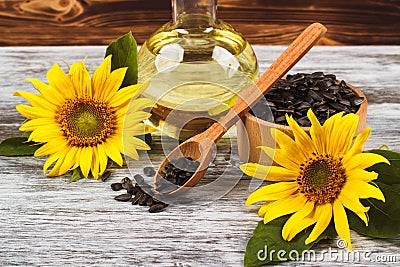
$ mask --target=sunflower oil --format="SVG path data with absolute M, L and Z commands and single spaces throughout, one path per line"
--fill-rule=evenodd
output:
M 191 17 L 181 19 L 191 28 L 183 28 L 181 24 L 173 26 L 167 24 L 155 33 L 144 43 L 139 52 L 139 84 L 150 80 L 150 85 L 142 95 L 157 102 L 157 107 L 152 110 L 151 123 L 163 132 L 171 137 L 184 140 L 207 129 L 214 121 L 218 121 L 236 101 L 236 95 L 248 85 L 253 83 L 258 75 L 258 67 L 256 57 L 249 43 L 227 23 L 219 22 L 218 27 L 211 25 L 204 27 L 193 27 L 193 20 L 200 21 L 205 19 L 199 16 L 187 15 Z

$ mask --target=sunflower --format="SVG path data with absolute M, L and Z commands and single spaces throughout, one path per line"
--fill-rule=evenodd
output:
M 285 223 L 282 230 L 282 236 L 284 240 L 290 241 L 300 232 L 306 228 L 315 224 L 305 243 L 309 244 L 317 239 L 327 227 L 333 218 L 336 231 L 341 239 L 345 241 L 348 248 L 352 250 L 349 227 L 345 208 L 357 214 L 368 226 L 367 212 L 369 208 L 362 205 L 358 199 L 373 198 L 384 201 L 384 197 L 381 191 L 371 183 L 379 175 L 374 172 L 369 172 L 364 169 L 380 162 L 389 163 L 387 159 L 379 155 L 371 153 L 362 153 L 364 144 L 370 135 L 371 129 L 367 128 L 356 137 L 353 144 L 353 138 L 358 124 L 359 116 L 355 114 L 347 114 L 339 113 L 332 116 L 321 126 L 312 110 L 308 110 L 308 117 L 312 124 L 309 135 L 298 125 L 292 117 L 286 116 L 287 121 L 292 130 L 294 139 L 278 129 L 271 132 L 280 148 L 276 149 L 268 147 L 260 147 L 278 165 L 272 166 L 266 166 L 255 163 L 249 163 L 241 165 L 241 170 L 248 175 L 264 180 L 276 182 L 262 187 L 250 194 L 246 202 L 246 206 L 261 201 L 266 201 L 260 208 L 258 212 L 259 216 L 264 218 L 264 224 L 284 215 L 292 214 Z
M 150 147 L 142 140 L 133 136 L 143 134 L 148 130 L 142 121 L 150 117 L 149 113 L 142 111 L 142 109 L 153 106 L 153 101 L 145 98 L 137 98 L 147 86 L 138 84 L 120 88 L 128 68 L 120 68 L 111 72 L 111 56 L 107 56 L 91 77 L 85 66 L 85 62 L 76 62 L 70 67 L 68 75 L 56 64 L 47 72 L 48 85 L 34 78 L 26 79 L 32 83 L 40 94 L 36 94 L 22 91 L 17 91 L 14 95 L 24 97 L 31 105 L 18 104 L 15 108 L 29 120 L 19 127 L 21 131 L 32 131 L 28 140 L 44 144 L 33 155 L 40 157 L 49 155 L 43 167 L 44 173 L 54 163 L 53 167 L 47 176 L 56 176 L 61 175 L 72 169 L 79 167 L 86 178 L 90 171 L 94 178 L 98 179 L 106 169 L 108 158 L 122 166 L 123 162 L 122 153 L 135 159 L 139 158 L 137 149 L 146 150 Z M 122 137 L 124 133 L 124 141 Z

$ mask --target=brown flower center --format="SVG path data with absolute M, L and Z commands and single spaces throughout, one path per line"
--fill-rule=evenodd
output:
M 346 181 L 345 171 L 339 158 L 332 157 L 331 155 L 319 155 L 313 152 L 313 155 L 304 163 L 300 165 L 300 174 L 297 180 L 300 192 L 305 195 L 308 200 L 320 204 L 331 203 L 337 198 L 342 188 Z
M 56 117 L 56 120 L 61 124 L 61 128 L 66 138 L 69 145 L 81 147 L 91 147 L 105 142 L 107 138 L 113 134 L 116 123 L 116 119 L 115 112 L 106 104 L 102 102 L 94 100 L 88 97 L 81 97 L 83 98 L 71 99 L 67 99 L 63 105 L 59 107 Z

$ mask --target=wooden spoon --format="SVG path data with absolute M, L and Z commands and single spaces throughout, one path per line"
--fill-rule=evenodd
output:
M 191 187 L 197 184 L 203 177 L 211 161 L 215 143 L 267 92 L 269 91 L 272 86 L 304 56 L 325 33 L 327 30 L 321 23 L 314 23 L 306 28 L 279 57 L 263 74 L 254 84 L 247 87 L 239 93 L 236 104 L 230 109 L 226 115 L 220 122 L 216 122 L 204 132 L 192 137 L 173 150 L 160 165 L 154 179 L 155 182 L 162 178 L 160 172 L 169 161 L 183 157 L 189 157 L 196 160 L 200 163 L 196 171 L 188 181 L 182 186 L 168 193 L 170 195 L 175 194 L 186 187 Z

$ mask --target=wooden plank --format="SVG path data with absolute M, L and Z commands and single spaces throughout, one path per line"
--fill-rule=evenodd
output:
M 51 178 L 43 177 L 42 168 L 44 160 L 30 157 L 16 158 L 0 157 L 0 245 L 0 265 L 59 266 L 65 265 L 82 266 L 90 265 L 105 266 L 242 266 L 245 246 L 259 220 L 255 212 L 255 207 L 245 207 L 244 203 L 249 191 L 251 180 L 244 176 L 230 192 L 218 200 L 185 207 L 171 205 L 164 213 L 150 214 L 144 208 L 114 201 L 113 197 L 119 193 L 110 190 L 109 185 L 128 175 L 141 172 L 145 164 L 158 164 L 162 159 L 160 140 L 156 136 L 153 149 L 148 156 L 152 162 L 129 164 L 130 170 L 126 167 L 112 169 L 113 174 L 111 180 L 105 183 L 91 180 L 68 184 L 68 177 Z M 400 151 L 400 96 L 398 92 L 400 57 L 400 47 L 315 47 L 292 71 L 310 72 L 318 70 L 334 73 L 339 77 L 357 86 L 366 93 L 369 98 L 368 124 L 373 128 L 371 139 L 366 143 L 366 150 L 387 143 L 392 150 Z M 56 61 L 66 69 L 61 60 L 71 63 L 89 55 L 87 63 L 93 70 L 100 62 L 106 47 L 15 47 L 11 48 L 0 48 L 0 63 L 3 67 L 0 77 L 0 140 L 17 133 L 18 125 L 24 120 L 14 109 L 15 104 L 24 102 L 21 98 L 11 96 L 16 89 L 33 91 L 32 86 L 21 81 L 28 76 L 45 80 L 46 70 Z M 353 248 L 358 252 L 371 252 L 371 260 L 380 255 L 396 255 L 399 262 L 400 237 L 385 240 L 362 237 L 352 232 Z M 324 261 L 312 262 L 285 262 L 281 266 L 315 265 L 340 266 L 348 263 L 365 266 L 378 264 L 362 257 L 359 262 L 354 262 L 326 257 Z M 281 53 L 284 47 L 254 47 L 263 71 Z M 223 160 L 229 157 L 229 139 L 225 138 L 220 143 L 219 163 L 211 167 L 206 179 L 211 180 L 227 167 Z M 229 175 L 223 176 L 227 179 L 239 179 L 242 173 L 237 169 L 237 156 L 234 152 L 231 158 L 232 166 L 228 166 Z M 315 248 L 316 252 L 336 248 L 337 239 L 320 242 Z M 380 265 L 393 266 L 393 262 L 379 262 Z M 234 134 L 232 140 L 235 145 Z
M 151 1 L 139 0 L 93 0 L 89 1 L 81 0 L 48 1 L 43 0 L 0 0 L 0 45 L 91 45 L 106 44 L 128 31 L 132 31 L 139 43 L 143 43 L 154 31 L 171 18 L 170 2 L 166 0 L 155 0 Z M 248 1 L 238 0 L 220 0 L 218 17 L 233 25 L 248 38 L 251 43 L 269 45 L 287 45 L 310 23 L 317 21 L 325 24 L 329 30 L 327 35 L 320 44 L 336 45 L 363 44 L 400 44 L 400 0 L 382 0 L 366 1 L 362 0 L 346 1 L 309 0 L 305 1 L 252 0 Z

